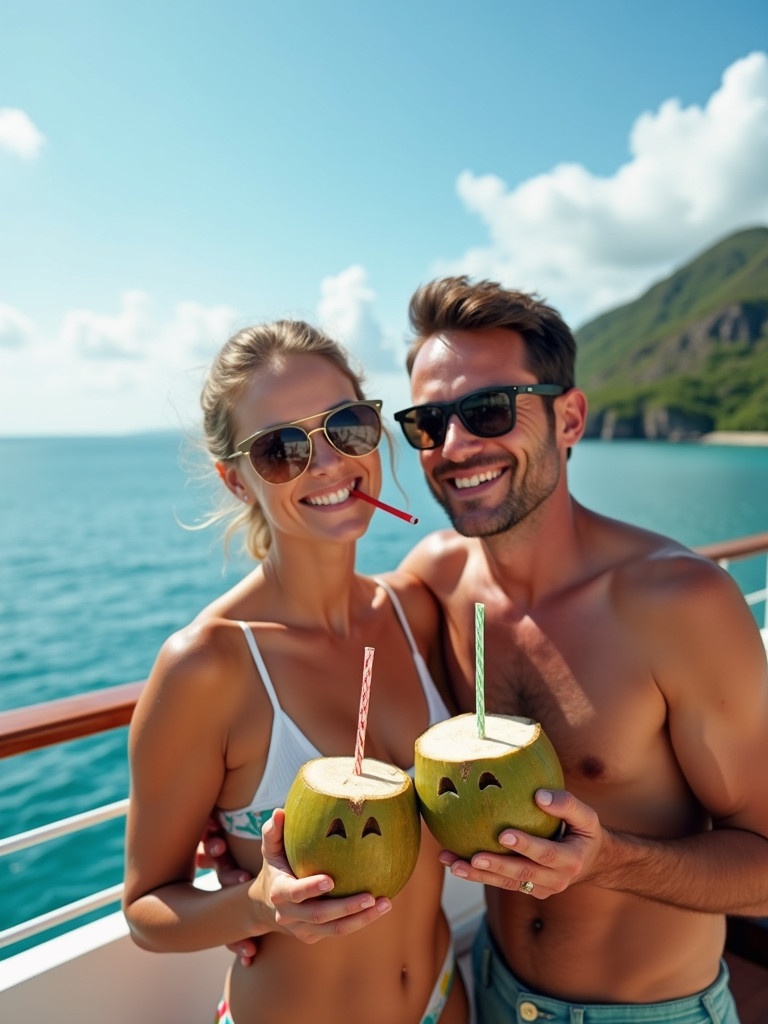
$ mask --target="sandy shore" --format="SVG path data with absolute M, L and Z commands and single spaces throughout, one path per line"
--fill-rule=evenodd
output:
M 703 435 L 700 439 L 700 443 L 705 444 L 749 446 L 768 446 L 768 432 L 728 431 L 718 431 Z

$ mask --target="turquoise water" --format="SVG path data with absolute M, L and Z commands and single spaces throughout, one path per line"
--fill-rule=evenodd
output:
M 208 507 L 208 489 L 190 483 L 177 437 L 160 434 L 127 438 L 0 440 L 0 710 L 145 678 L 163 639 L 242 573 L 247 565 L 236 560 L 225 570 L 216 531 L 191 532 L 178 524 L 195 522 Z M 640 442 L 582 442 L 571 459 L 569 472 L 573 494 L 585 504 L 694 545 L 768 530 L 768 448 L 711 447 Z M 0 836 L 12 834 L 126 796 L 125 729 L 0 762 Z M 0 860 L 0 929 L 119 881 L 122 867 L 122 821 Z M 442 513 L 427 492 L 412 452 L 400 451 L 397 473 L 420 523 L 412 527 L 379 511 L 359 550 L 359 567 L 368 573 L 392 568 L 419 537 L 446 524 Z M 762 586 L 761 567 L 733 567 L 745 588 Z M 402 508 L 405 499 L 390 482 L 381 497 Z

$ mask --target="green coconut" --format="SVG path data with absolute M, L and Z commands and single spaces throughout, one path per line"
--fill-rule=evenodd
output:
M 552 838 L 560 829 L 561 821 L 540 809 L 533 798 L 538 788 L 561 789 L 564 783 L 562 768 L 555 750 L 539 723 L 526 718 L 502 715 L 488 715 L 485 719 L 485 737 L 478 737 L 475 714 L 463 714 L 435 724 L 418 738 L 415 745 L 415 786 L 422 815 L 430 831 L 443 847 L 467 860 L 480 851 L 510 853 L 497 839 L 506 828 L 515 828 L 537 836 Z
M 331 875 L 335 884 L 330 896 L 337 897 L 363 892 L 391 898 L 403 888 L 413 872 L 419 853 L 421 826 L 415 790 L 410 776 L 399 768 L 371 758 L 362 759 L 361 774 L 355 774 L 353 757 L 330 757 L 311 760 L 300 768 L 289 791 L 285 805 L 284 847 L 291 869 L 298 878 L 321 873 Z

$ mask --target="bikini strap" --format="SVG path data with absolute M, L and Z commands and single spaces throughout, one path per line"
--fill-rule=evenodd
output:
M 420 652 L 417 646 L 411 629 L 399 600 L 391 586 L 380 577 L 374 577 L 375 582 L 381 586 L 387 593 L 394 608 L 410 647 L 413 656 L 416 657 L 420 656 Z
M 272 704 L 273 708 L 276 712 L 282 710 L 264 660 L 249 624 L 243 621 L 239 621 L 238 624 L 243 631 L 252 656 L 261 677 L 262 682 Z

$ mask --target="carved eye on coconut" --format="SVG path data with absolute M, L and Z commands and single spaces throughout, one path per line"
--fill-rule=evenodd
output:
M 414 870 L 420 846 L 421 828 L 415 791 L 409 775 L 397 767 L 369 758 L 363 758 L 361 775 L 354 772 L 354 761 L 352 757 L 316 758 L 306 763 L 298 772 L 286 799 L 284 843 L 289 864 L 297 878 L 324 872 L 334 879 L 334 888 L 329 895 L 336 897 L 362 892 L 391 898 L 403 888 Z
M 481 851 L 510 852 L 498 842 L 498 834 L 507 828 L 513 827 L 538 836 L 551 837 L 560 829 L 560 820 L 542 811 L 534 801 L 534 792 L 540 788 L 558 789 L 563 787 L 563 773 L 556 753 L 540 724 L 526 718 L 497 715 L 485 716 L 485 737 L 478 737 L 475 714 L 465 714 L 437 723 L 415 741 L 415 785 L 422 815 L 430 831 L 443 847 L 466 859 Z
M 346 828 L 341 818 L 335 818 L 330 824 L 325 834 L 327 837 L 338 836 L 346 840 L 347 836 Z M 374 817 L 369 817 L 364 826 L 362 832 L 362 839 L 369 835 L 376 835 L 381 836 L 381 830 L 378 823 Z
M 448 794 L 452 794 L 457 797 L 458 793 L 456 786 L 451 778 L 444 776 L 440 778 L 438 786 L 438 795 L 441 796 Z M 490 786 L 501 788 L 501 784 L 494 774 L 486 771 L 482 772 L 478 780 L 478 789 L 483 790 Z

